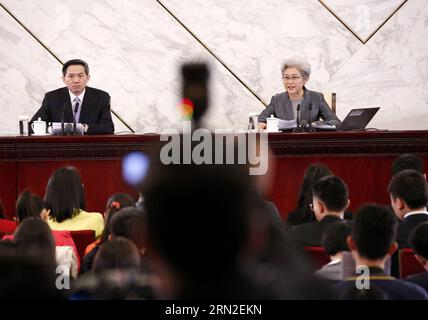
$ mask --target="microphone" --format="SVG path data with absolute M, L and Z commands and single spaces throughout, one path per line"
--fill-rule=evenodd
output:
M 65 135 L 64 122 L 64 117 L 66 105 L 68 103 L 64 102 L 61 114 L 61 135 Z
M 312 103 L 310 103 L 308 108 L 309 110 L 309 124 L 308 131 L 311 132 L 315 131 L 313 127 L 312 126 L 311 114 L 312 110 Z
M 301 132 L 302 130 L 300 120 L 300 111 L 301 107 L 299 103 L 297 106 L 297 113 L 296 120 L 297 126 L 295 130 L 292 131 L 296 132 Z
M 80 103 L 76 102 L 74 110 L 73 121 L 73 135 L 77 135 L 76 130 L 76 115 L 78 110 L 79 104 Z
M 299 103 L 297 106 L 297 115 L 296 119 L 297 123 L 297 128 L 299 129 L 301 128 L 300 121 L 300 109 L 301 107 Z

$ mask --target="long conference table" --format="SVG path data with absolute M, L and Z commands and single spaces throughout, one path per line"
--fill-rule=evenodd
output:
M 265 197 L 275 203 L 283 218 L 295 207 L 302 179 L 307 166 L 313 163 L 322 163 L 330 167 L 334 174 L 341 177 L 348 185 L 351 203 L 350 208 L 354 212 L 362 203 L 373 202 L 384 204 L 389 204 L 389 197 L 386 190 L 390 179 L 390 166 L 396 157 L 404 153 L 413 153 L 421 157 L 428 169 L 428 131 L 372 131 L 368 132 L 328 132 L 306 133 L 269 133 L 270 161 L 268 173 L 269 183 L 262 183 Z M 137 134 L 133 135 L 78 136 L 59 137 L 55 136 L 32 137 L 28 136 L 0 136 L 0 196 L 6 213 L 9 218 L 13 217 L 16 198 L 25 188 L 43 197 L 48 179 L 54 170 L 63 166 L 72 165 L 80 171 L 85 189 L 87 210 L 102 212 L 109 196 L 117 192 L 128 192 L 137 199 L 137 192 L 132 186 L 127 184 L 122 177 L 122 156 L 134 151 L 149 152 L 160 146 L 160 135 L 152 135 Z

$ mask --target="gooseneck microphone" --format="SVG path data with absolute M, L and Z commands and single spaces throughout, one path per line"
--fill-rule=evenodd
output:
M 61 114 L 61 135 L 65 135 L 64 123 L 64 119 L 65 109 L 67 104 L 68 103 L 64 102 Z
M 315 131 L 312 125 L 311 115 L 312 111 L 312 103 L 310 103 L 308 108 L 309 110 L 309 124 L 308 131 L 311 132 Z
M 297 123 L 297 128 L 299 129 L 301 128 L 300 119 L 300 109 L 301 107 L 299 103 L 297 106 L 297 115 L 296 119 Z
M 79 106 L 79 102 L 76 102 L 75 104 L 73 118 L 73 135 L 77 135 L 76 130 L 76 116 Z

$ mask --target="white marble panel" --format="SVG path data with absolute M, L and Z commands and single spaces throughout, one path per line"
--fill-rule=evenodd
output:
M 381 129 L 403 129 L 428 129 L 428 124 L 424 120 L 427 116 L 426 104 L 420 96 L 415 92 L 414 88 L 403 83 L 396 75 L 394 69 L 389 67 L 384 63 L 383 58 L 372 52 L 367 47 L 363 47 L 342 67 L 340 71 L 336 73 L 334 78 L 328 85 L 337 91 L 337 115 L 342 120 L 352 108 L 381 107 L 380 111 L 377 113 L 369 125 L 369 127 Z
M 364 41 L 369 38 L 372 33 L 405 1 L 403 0 L 321 0 L 328 7 L 349 27 Z
M 30 35 L 9 16 L 4 10 L 0 10 L 0 99 L 0 134 L 18 134 L 18 116 L 23 115 L 31 116 L 39 108 L 44 95 L 45 89 L 53 86 L 60 81 L 60 74 L 57 69 L 62 66 L 36 42 L 32 39 Z
M 391 20 L 368 42 L 368 47 L 382 59 L 383 63 L 393 69 L 396 77 L 403 85 L 407 85 L 413 89 L 412 95 L 417 95 L 423 98 L 425 102 L 426 115 L 428 115 L 428 45 L 427 37 L 428 31 L 428 8 L 425 0 L 413 0 L 407 2 Z
M 50 41 L 49 46 L 63 61 L 80 56 L 88 62 L 92 71 L 90 85 L 101 88 L 109 92 L 112 97 L 112 107 L 122 118 L 139 132 L 159 132 L 172 126 L 176 126 L 179 116 L 177 112 L 177 104 L 179 93 L 179 81 L 178 68 L 179 64 L 199 58 L 204 51 L 201 45 L 192 37 L 156 2 L 130 0 L 122 2 L 103 0 L 91 2 L 83 1 L 49 1 L 52 7 L 69 6 L 73 20 L 69 28 L 62 30 L 55 28 L 49 29 L 47 21 L 52 25 L 56 23 L 55 11 L 44 11 L 45 1 L 38 0 L 33 2 L 35 12 L 43 12 L 43 20 L 46 28 L 39 28 L 28 15 L 22 1 L 6 1 L 13 12 L 32 30 L 43 39 Z M 247 121 L 247 112 L 262 109 L 260 102 L 245 93 L 245 88 L 240 87 L 235 79 L 225 70 L 220 68 L 212 71 L 223 73 L 221 78 L 224 83 L 213 97 L 213 118 L 224 119 L 229 107 L 242 110 L 242 121 Z M 211 121 L 217 126 L 226 126 L 239 127 L 243 123 Z M 225 106 L 217 102 L 231 97 L 230 102 L 238 106 Z M 211 56 L 206 56 L 208 60 L 214 61 Z
M 280 66 L 283 59 L 292 56 L 304 56 L 312 63 L 313 74 L 308 87 L 318 90 L 322 89 L 328 81 L 344 62 L 345 63 L 362 44 L 351 34 L 317 1 L 300 1 L 294 0 L 288 1 L 268 0 L 264 1 L 250 0 L 240 0 L 228 2 L 203 2 L 195 0 L 164 0 L 165 5 L 209 47 L 231 70 L 260 96 L 265 103 L 269 103 L 271 96 L 284 90 L 281 82 Z M 219 17 L 225 8 L 236 15 L 232 18 L 228 15 L 222 15 L 223 22 L 219 22 Z

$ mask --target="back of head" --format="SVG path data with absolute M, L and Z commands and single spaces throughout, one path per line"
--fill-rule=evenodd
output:
M 139 252 L 135 244 L 131 240 L 121 237 L 117 237 L 103 244 L 100 248 L 95 257 L 93 269 L 95 273 L 99 273 L 106 270 L 113 269 L 121 269 L 129 271 L 138 271 L 140 261 L 140 257 Z
M 106 225 L 103 232 L 101 236 L 101 244 L 108 240 L 108 236 L 110 235 L 110 226 L 111 220 L 115 213 L 124 208 L 131 207 L 135 207 L 135 202 L 129 194 L 125 193 L 116 193 L 110 197 L 107 201 L 105 213 Z
M 351 235 L 356 244 L 358 252 L 360 256 L 371 260 L 376 260 L 384 258 L 387 254 L 396 237 L 398 223 L 396 218 L 388 207 L 370 204 L 368 205 L 364 205 L 357 210 L 353 222 Z
M 16 204 L 16 216 L 19 222 L 21 222 L 25 219 L 29 217 L 40 217 L 41 211 L 47 207 L 46 203 L 39 196 L 33 195 L 27 190 L 22 193 L 18 198 Z
M 410 154 L 404 154 L 400 156 L 393 162 L 393 163 L 391 167 L 391 176 L 393 177 L 399 173 L 405 170 L 414 170 L 420 173 L 420 174 L 424 174 L 424 164 L 422 160 L 418 157 L 414 155 Z
M 426 180 L 424 176 L 418 172 L 414 170 L 404 170 L 393 177 L 388 187 L 388 191 L 394 199 L 401 198 L 407 205 L 411 209 L 418 209 L 427 206 L 428 200 L 428 188 Z
M 46 263 L 46 260 L 37 255 L 31 254 L 25 251 L 17 250 L 17 246 L 12 241 L 0 241 L 0 299 L 16 300 L 37 299 L 49 299 L 62 298 L 55 287 L 55 274 L 52 266 Z
M 347 244 L 347 238 L 351 233 L 351 223 L 348 221 L 338 221 L 330 224 L 325 230 L 322 236 L 322 244 L 327 255 L 332 256 L 342 251 L 349 251 Z
M 312 203 L 312 190 L 315 183 L 320 179 L 324 177 L 332 175 L 331 170 L 326 166 L 322 164 L 313 164 L 308 166 L 305 172 L 300 191 L 298 199 L 298 208 L 305 209 L 309 210 L 309 204 Z
M 114 214 L 110 221 L 110 233 L 113 238 L 119 237 L 123 237 L 132 240 L 140 249 L 144 247 L 144 232 L 145 214 L 134 207 L 128 207 L 120 210 Z
M 316 197 L 324 203 L 328 211 L 336 212 L 340 212 L 345 210 L 348 204 L 348 200 L 349 196 L 347 187 L 343 180 L 336 176 L 328 176 L 323 178 L 322 178 L 315 183 L 312 191 L 314 199 Z
M 249 228 L 249 217 L 252 183 L 246 166 L 232 165 L 198 165 L 164 166 L 152 167 L 144 189 L 150 244 L 179 274 L 190 276 L 194 279 L 209 275 L 212 279 L 236 269 L 238 257 L 247 239 Z
M 426 222 L 419 225 L 415 228 L 412 231 L 409 236 L 409 243 L 415 253 L 421 256 L 426 259 L 428 259 L 428 222 Z
M 55 261 L 55 242 L 51 230 L 46 222 L 39 218 L 35 217 L 28 217 L 21 223 L 19 225 L 16 231 L 15 230 L 14 240 L 17 246 L 18 251 L 20 251 L 32 254 L 45 256 L 50 262 Z
M 57 170 L 50 176 L 47 186 L 45 196 L 45 200 L 50 210 L 50 217 L 58 223 L 71 218 L 77 214 L 80 209 L 84 209 L 85 205 L 83 186 L 78 171 L 72 167 L 65 167 Z

